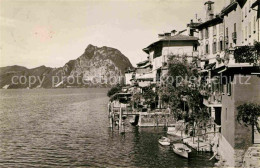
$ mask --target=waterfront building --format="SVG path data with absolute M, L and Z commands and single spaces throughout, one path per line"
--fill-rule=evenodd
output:
M 175 35 L 172 30 L 172 33 L 169 33 L 159 34 L 159 40 L 151 44 L 142 50 L 148 54 L 149 59 L 152 66 L 153 81 L 156 82 L 160 82 L 161 77 L 167 73 L 167 64 L 168 60 L 171 56 L 175 56 L 176 57 L 182 61 L 184 60 L 189 62 L 193 62 L 192 61 L 193 58 L 197 58 L 198 54 L 198 45 L 199 47 L 198 39 L 197 37 L 179 34 Z
M 219 154 L 226 162 L 226 166 L 242 166 L 242 157 L 246 150 L 252 145 L 260 142 L 260 137 L 258 133 L 238 123 L 236 119 L 238 106 L 248 102 L 260 103 L 260 83 L 259 58 L 253 45 L 255 42 L 259 42 L 259 0 L 227 0 L 224 8 L 218 15 L 214 15 L 212 9 L 214 2 L 210 1 L 205 3 L 206 15 L 206 21 L 197 26 L 200 32 L 200 56 L 202 63 L 202 68 L 201 75 L 209 77 L 206 81 L 207 85 L 206 89 L 209 93 L 209 97 L 204 100 L 204 104 L 211 110 L 211 114 L 214 119 L 216 124 L 221 126 L 218 148 Z
M 198 24 L 197 28 L 199 31 L 199 41 L 200 45 L 199 50 L 199 54 L 201 62 L 200 66 L 202 69 L 201 75 L 205 77 L 208 86 L 210 86 L 212 82 L 211 68 L 218 66 L 223 63 L 217 61 L 217 57 L 224 58 L 225 53 L 224 50 L 224 39 L 225 39 L 223 19 L 221 15 L 214 15 L 214 2 L 210 1 L 204 3 L 205 13 L 205 22 Z M 204 98 L 203 102 L 205 106 L 207 106 L 209 111 L 211 111 L 211 115 L 214 119 L 216 124 L 220 126 L 221 124 L 221 97 L 217 91 L 207 98 Z
M 129 68 L 125 73 L 125 79 L 123 80 L 125 80 L 124 84 L 128 86 L 130 86 L 132 84 L 131 80 L 132 82 L 133 75 L 135 71 L 136 70 L 132 69 Z

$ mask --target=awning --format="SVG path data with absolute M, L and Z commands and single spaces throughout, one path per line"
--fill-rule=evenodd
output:
M 205 65 L 205 68 L 203 69 L 208 69 L 208 70 L 213 68 L 216 64 L 215 62 L 210 64 Z
M 139 66 L 142 66 L 148 63 L 149 61 L 150 60 L 147 60 L 140 62 L 135 65 Z
M 152 81 L 154 77 L 152 73 L 146 73 L 148 74 L 144 74 L 136 77 L 137 80 L 145 80 L 148 81 L 146 80 Z
M 110 101 L 111 101 L 122 98 L 123 97 L 129 97 L 132 95 L 129 93 L 116 93 L 110 97 Z
M 228 69 L 226 68 L 223 69 L 218 72 L 219 74 L 224 72 Z
M 152 65 L 150 64 L 152 63 L 147 63 L 147 64 L 137 67 L 137 69 L 146 68 Z

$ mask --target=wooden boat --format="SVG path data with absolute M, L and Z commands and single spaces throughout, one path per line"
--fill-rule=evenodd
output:
M 185 145 L 181 143 L 177 143 L 172 145 L 174 146 L 172 147 L 175 154 L 176 152 L 176 154 L 188 159 L 189 155 L 189 154 L 191 151 L 192 150 Z
M 169 146 L 170 144 L 170 139 L 166 137 L 161 137 L 159 140 L 159 144 L 163 145 L 164 146 Z

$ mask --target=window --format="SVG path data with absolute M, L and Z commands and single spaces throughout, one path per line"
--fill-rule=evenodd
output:
M 234 32 L 236 32 L 236 23 L 234 23 Z
M 223 95 L 224 91 L 224 86 L 222 82 L 220 84 L 220 91 Z
M 162 47 L 163 46 L 159 45 L 155 47 L 154 54 L 153 58 L 154 58 L 158 57 L 162 55 Z
M 219 32 L 220 34 L 224 32 L 224 24 L 222 22 L 219 26 Z
M 206 44 L 205 49 L 206 54 L 209 54 L 209 46 L 210 45 Z
M 228 39 L 229 34 L 228 33 L 228 26 L 226 29 L 226 36 Z
M 205 38 L 207 39 L 209 36 L 209 32 L 207 27 L 205 30 Z
M 217 43 L 215 42 L 213 42 L 213 53 L 214 55 L 217 51 Z
M 202 31 L 201 29 L 200 34 L 201 39 L 205 38 L 203 36 L 203 29 Z
M 256 32 L 256 16 L 254 16 L 253 21 L 253 30 L 255 34 Z
M 215 37 L 217 33 L 216 26 L 215 24 L 213 27 L 213 34 Z
M 193 51 L 197 51 L 197 44 L 194 44 L 193 47 Z
M 227 113 L 227 109 L 226 107 L 225 116 L 226 121 L 228 118 Z
M 229 83 L 231 82 L 227 83 L 227 95 L 230 96 L 231 96 L 231 83 Z
M 245 41 L 247 41 L 247 25 L 245 28 Z
M 244 29 L 242 29 L 242 44 L 244 40 Z
M 211 4 L 208 4 L 208 10 L 211 10 L 212 9 Z
M 223 45 L 223 41 L 221 40 L 219 43 L 219 51 L 223 51 L 224 49 Z
M 250 11 L 251 8 L 251 0 L 249 0 L 249 13 L 251 10 Z
M 249 22 L 248 28 L 249 30 L 248 29 L 249 39 L 251 36 L 251 22 Z

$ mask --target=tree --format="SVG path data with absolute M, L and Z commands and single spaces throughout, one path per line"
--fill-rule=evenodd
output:
M 116 93 L 117 93 L 121 92 L 122 88 L 123 87 L 119 84 L 117 84 L 117 85 L 113 87 L 108 91 L 107 96 L 110 97 Z
M 260 126 L 258 122 L 259 122 L 260 112 L 260 105 L 259 105 L 255 103 L 245 103 L 237 107 L 238 113 L 237 117 L 237 121 L 241 124 L 245 125 L 247 127 L 251 125 L 253 130 L 254 126 L 256 126 L 258 132 L 260 133 Z
M 170 104 L 174 117 L 178 120 L 184 120 L 186 123 L 186 134 L 192 129 L 192 135 L 195 136 L 195 130 L 206 130 L 207 125 L 210 121 L 210 113 L 207 109 L 203 104 L 203 97 L 201 94 L 201 89 L 199 73 L 195 63 L 191 64 L 186 62 L 180 61 L 178 57 L 173 56 L 169 62 L 168 67 L 168 72 L 167 76 L 175 79 L 169 83 L 169 79 L 167 82 L 166 88 L 161 89 L 162 94 L 165 98 L 164 99 Z
M 152 86 L 148 86 L 150 87 L 145 88 L 143 94 L 143 98 L 145 99 L 145 103 L 150 106 L 154 103 L 155 103 L 155 99 L 157 95 L 152 88 Z

